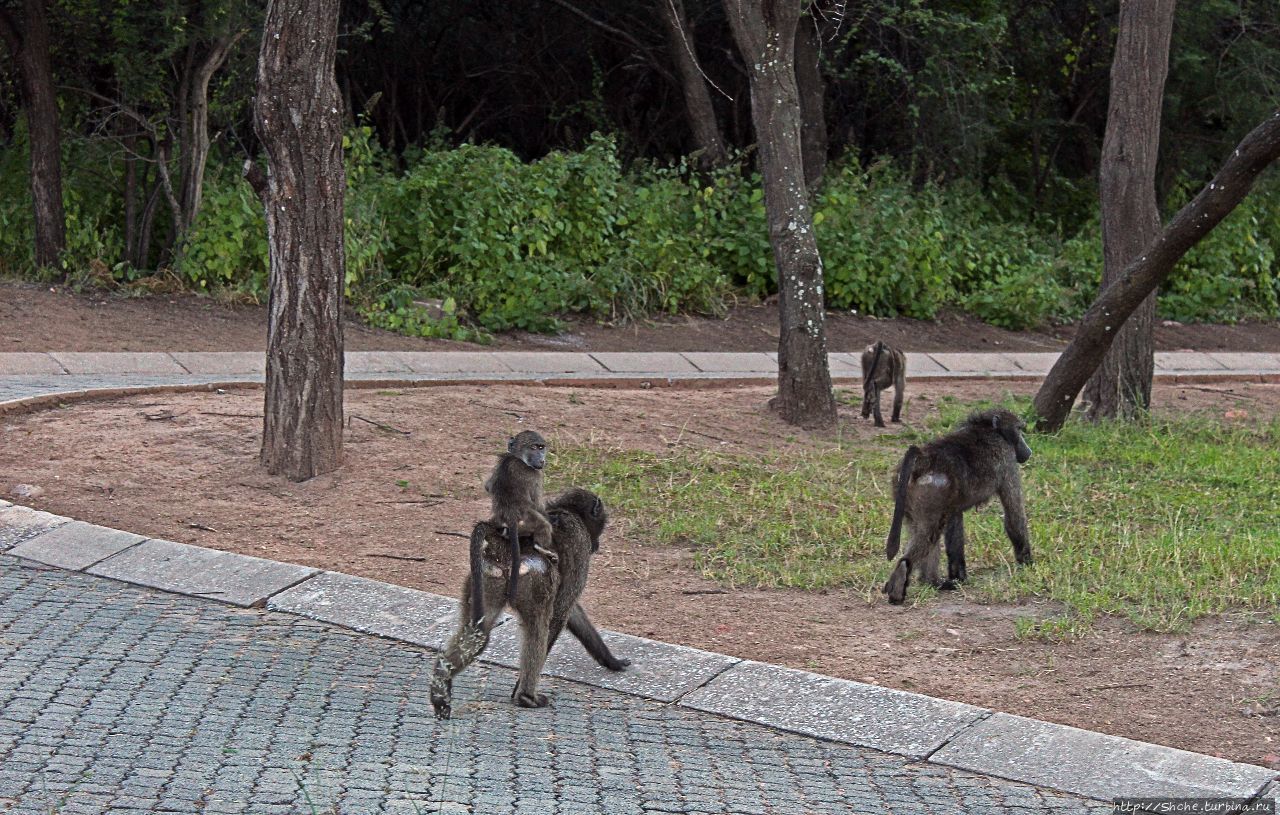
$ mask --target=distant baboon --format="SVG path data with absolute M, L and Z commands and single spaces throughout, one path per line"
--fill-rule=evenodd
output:
M 880 395 L 883 390 L 891 386 L 895 389 L 893 409 L 891 421 L 899 422 L 904 397 L 906 360 L 904 353 L 879 340 L 862 351 L 861 362 L 864 395 L 862 403 L 861 416 L 866 419 L 874 411 L 875 427 L 885 427 L 880 408 Z
M 920 580 L 942 588 L 951 588 L 967 578 L 964 556 L 963 513 L 998 495 L 1004 510 L 1004 526 L 1020 565 L 1032 562 L 1018 465 L 1026 462 L 1032 454 L 1022 435 L 1025 425 L 1012 411 L 990 410 L 971 415 L 957 430 L 919 447 L 912 445 L 904 455 L 894 481 L 894 512 L 886 547 L 887 559 L 892 560 L 898 552 L 901 527 L 904 516 L 910 526 L 909 541 L 883 590 L 892 604 L 903 603 L 912 569 L 917 570 Z M 939 580 L 939 537 L 945 533 L 948 562 L 948 581 Z
M 566 625 L 598 663 L 611 671 L 621 671 L 631 662 L 614 656 L 578 602 L 587 580 L 590 556 L 598 549 L 599 539 L 607 521 L 607 512 L 597 495 L 583 489 L 571 489 L 547 505 L 546 510 L 554 525 L 552 544 L 555 560 L 530 547 L 521 557 L 519 592 L 510 603 L 519 618 L 522 633 L 519 676 L 511 698 L 521 707 L 544 707 L 549 699 L 537 691 L 539 676 L 550 649 Z M 452 679 L 485 651 L 492 628 L 508 603 L 504 538 L 493 523 L 480 522 L 473 531 L 473 550 L 477 541 L 485 556 L 479 585 L 469 575 L 464 583 L 460 605 L 460 627 L 436 661 L 431 684 L 431 700 L 438 718 L 450 718 Z M 469 615 L 475 586 L 483 587 L 484 610 L 477 623 Z M 490 558 L 487 544 L 493 544 L 501 555 Z
M 519 433 L 508 441 L 508 450 L 500 458 L 483 487 L 491 496 L 491 523 L 506 534 L 509 556 L 507 597 L 516 597 L 520 568 L 520 534 L 530 536 L 536 549 L 546 555 L 552 536 L 551 526 L 543 510 L 542 471 L 545 465 L 546 442 L 537 432 L 526 430 Z M 473 599 L 472 622 L 478 621 L 485 605 L 483 584 L 480 580 L 482 537 L 478 541 L 473 534 L 470 556 L 472 583 L 480 588 Z

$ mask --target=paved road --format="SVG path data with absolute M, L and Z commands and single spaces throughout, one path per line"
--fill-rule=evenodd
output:
M 643 813 L 970 813 L 1109 812 L 1109 806 L 1020 784 L 776 731 L 569 682 L 548 681 L 555 707 L 542 711 L 519 711 L 506 700 L 514 675 L 505 669 L 476 666 L 458 678 L 461 717 L 445 724 L 434 721 L 426 695 L 432 652 L 281 613 L 240 609 L 58 570 L 37 569 L 0 555 L 0 813 L 340 813 L 344 815 L 437 812 L 639 815 Z

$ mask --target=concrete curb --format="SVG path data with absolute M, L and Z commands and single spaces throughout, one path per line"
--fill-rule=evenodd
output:
M 634 666 L 617 675 L 598 668 L 579 647 L 556 649 L 547 663 L 548 675 L 782 730 L 1033 784 L 1045 788 L 1105 800 L 1119 795 L 1259 797 L 1277 792 L 1278 772 L 1189 752 L 991 711 L 965 704 L 790 669 L 612 632 L 601 632 Z M 457 622 L 457 600 L 362 578 L 135 535 L 0 502 L 0 550 L 33 563 L 90 564 L 73 570 L 141 586 L 275 612 L 296 614 L 400 641 L 437 648 Z M 518 646 L 513 625 L 500 625 L 481 661 L 514 666 Z

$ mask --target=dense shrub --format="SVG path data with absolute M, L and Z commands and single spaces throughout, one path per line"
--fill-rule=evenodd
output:
M 475 340 L 503 329 L 554 330 L 563 314 L 578 313 L 609 319 L 679 311 L 717 313 L 736 294 L 759 298 L 777 289 L 759 177 L 736 166 L 710 173 L 639 163 L 624 169 L 612 140 L 597 136 L 578 152 L 556 152 L 526 163 L 504 148 L 471 145 L 408 151 L 398 164 L 378 146 L 369 127 L 357 127 L 344 140 L 348 188 L 345 201 L 346 295 L 369 323 L 413 334 Z M 863 167 L 850 162 L 833 164 L 815 201 L 815 229 L 825 266 L 827 307 L 885 316 L 934 317 L 943 306 L 958 307 L 992 324 L 1018 329 L 1079 316 L 1096 294 L 1102 266 L 1097 216 L 1063 238 L 1057 225 L 1025 216 L 1009 190 L 983 190 L 967 182 L 914 184 L 887 162 Z M 1280 315 L 1276 249 L 1280 244 L 1280 184 L 1259 188 L 1183 261 L 1160 295 L 1161 314 L 1181 320 L 1229 320 Z M 210 164 L 201 213 L 173 261 L 173 272 L 196 290 L 231 290 L 263 299 L 268 289 L 267 242 L 261 206 L 232 161 Z M 131 282 L 139 273 L 123 261 L 122 204 L 106 178 L 119 178 L 118 158 L 89 141 L 67 147 L 66 191 L 69 243 L 63 266 Z M 31 219 L 21 132 L 11 147 L 0 151 L 0 273 L 31 272 Z M 1189 184 L 1171 196 L 1171 209 L 1187 199 Z M 168 225 L 157 217 L 157 239 Z

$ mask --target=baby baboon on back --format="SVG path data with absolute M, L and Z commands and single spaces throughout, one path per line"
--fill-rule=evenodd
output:
M 875 426 L 885 427 L 880 408 L 880 395 L 882 390 L 892 386 L 895 390 L 894 401 L 891 421 L 899 422 L 904 397 L 906 360 L 903 352 L 881 341 L 876 342 L 862 351 L 861 360 L 862 376 L 864 393 L 861 414 L 864 419 L 874 412 Z
M 546 442 L 537 432 L 525 430 L 509 440 L 507 452 L 502 455 L 483 487 L 491 496 L 491 524 L 506 532 L 509 555 L 509 583 L 505 596 L 516 597 L 519 576 L 520 550 L 519 538 L 522 533 L 532 538 L 535 547 L 547 555 L 552 536 L 551 526 L 543 510 L 542 471 L 545 466 Z M 472 580 L 478 588 L 473 601 L 472 621 L 478 621 L 484 607 L 483 584 L 480 580 L 481 555 L 473 535 L 470 557 Z
M 578 602 L 587 580 L 590 556 L 599 548 L 599 538 L 607 522 L 607 512 L 597 495 L 583 489 L 571 489 L 547 505 L 546 511 L 555 522 L 552 546 L 557 557 L 552 560 L 534 548 L 524 552 L 519 567 L 524 574 L 517 595 L 506 595 L 504 538 L 494 523 L 478 522 L 472 536 L 485 556 L 479 583 L 470 576 L 463 582 L 459 628 L 437 660 L 431 684 L 431 699 L 438 718 L 450 718 L 452 678 L 478 657 L 488 644 L 489 634 L 509 600 L 520 620 L 521 632 L 520 673 L 511 698 L 521 707 L 541 707 L 548 704 L 547 697 L 537 692 L 539 676 L 548 653 L 566 625 L 598 663 L 611 671 L 621 671 L 631 662 L 614 656 Z M 478 587 L 483 591 L 484 606 L 478 622 L 469 615 Z M 490 556 L 486 545 L 493 544 L 499 555 Z
M 895 476 L 893 517 L 885 551 L 889 561 L 897 555 L 903 517 L 911 527 L 908 542 L 884 589 L 891 603 L 902 604 L 913 568 L 921 580 L 944 589 L 965 578 L 963 513 L 998 495 L 1003 507 L 1005 531 L 1012 543 L 1018 564 L 1032 563 L 1019 469 L 1032 455 L 1023 437 L 1024 423 L 1008 410 L 989 410 L 971 415 L 957 430 L 919 447 L 909 447 Z M 949 578 L 946 582 L 939 580 L 939 539 L 945 530 Z

